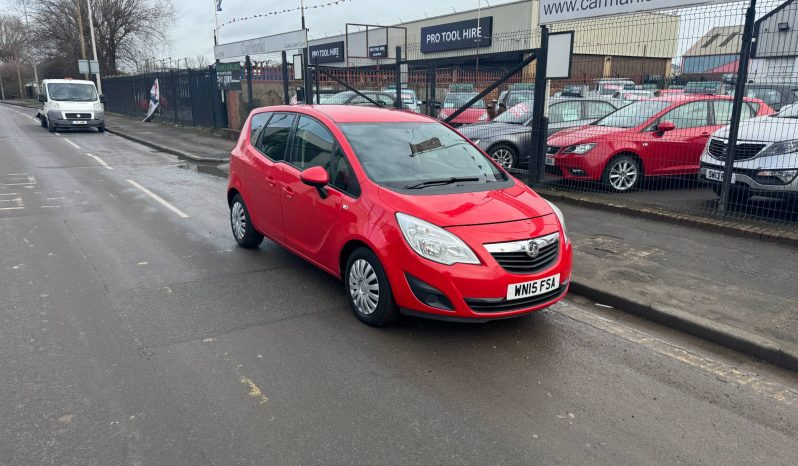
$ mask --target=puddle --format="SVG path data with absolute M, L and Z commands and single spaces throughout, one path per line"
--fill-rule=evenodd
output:
M 218 177 L 228 179 L 228 172 L 223 167 L 228 167 L 227 163 L 222 164 L 216 163 L 187 162 L 184 164 L 178 165 L 179 168 L 207 174 Z

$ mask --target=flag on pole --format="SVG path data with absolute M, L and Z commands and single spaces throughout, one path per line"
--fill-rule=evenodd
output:
M 221 12 L 222 10 L 222 5 L 221 7 L 222 1 L 223 0 L 216 0 L 216 10 L 217 12 Z
M 151 118 L 159 104 L 160 100 L 158 79 L 156 78 L 152 87 L 150 91 L 149 98 L 149 106 L 146 118 L 142 121 L 148 122 Z

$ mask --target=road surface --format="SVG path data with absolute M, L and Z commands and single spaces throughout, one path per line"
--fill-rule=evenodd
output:
M 575 297 L 535 316 L 480 325 L 464 325 L 409 319 L 385 330 L 365 327 L 350 314 L 340 283 L 268 241 L 254 252 L 236 248 L 228 226 L 224 179 L 184 168 L 186 163 L 111 135 L 92 133 L 50 134 L 31 118 L 33 111 L 0 105 L 0 422 L 0 464 L 167 464 L 171 465 L 290 464 L 794 464 L 798 447 L 798 379 L 795 375 Z

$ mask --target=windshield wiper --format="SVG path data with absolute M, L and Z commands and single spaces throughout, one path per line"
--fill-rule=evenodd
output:
M 446 179 L 430 180 L 407 186 L 403 187 L 406 189 L 419 189 L 430 186 L 451 184 L 459 182 L 469 182 L 478 181 L 481 179 L 477 177 L 451 177 Z

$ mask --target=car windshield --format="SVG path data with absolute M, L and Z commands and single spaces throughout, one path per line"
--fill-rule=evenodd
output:
M 522 102 L 534 99 L 534 91 L 511 91 L 507 100 L 506 104 L 508 108 L 516 105 Z
M 798 104 L 792 104 L 782 108 L 781 111 L 771 116 L 774 118 L 790 118 L 794 119 L 798 118 Z
M 321 104 L 327 104 L 336 105 L 344 104 L 351 98 L 354 93 L 350 92 L 344 92 L 342 93 L 335 94 L 326 98 L 321 101 Z
M 522 124 L 532 117 L 533 105 L 533 100 L 529 100 L 517 104 L 509 108 L 500 115 L 493 119 L 493 122 L 513 124 Z
M 599 82 L 597 88 L 599 94 L 604 95 L 611 95 L 618 91 L 622 91 L 626 85 L 634 85 L 634 82 L 626 80 L 620 81 L 607 81 Z
M 593 125 L 623 128 L 631 128 L 639 126 L 643 124 L 652 117 L 672 104 L 666 101 L 637 101 L 612 113 L 595 123 Z
M 94 86 L 90 84 L 78 83 L 51 83 L 46 86 L 51 100 L 60 101 L 93 101 L 97 100 L 97 94 Z
M 461 107 L 467 103 L 472 99 L 478 95 L 475 91 L 470 93 L 451 93 L 447 94 L 444 100 L 443 104 L 443 108 L 457 108 Z M 469 108 L 485 108 L 484 100 L 479 100 Z
M 466 140 L 442 124 L 434 122 L 414 123 L 347 123 L 340 126 L 369 178 L 378 184 L 389 188 L 404 189 L 415 189 L 429 185 L 466 183 L 470 186 L 508 180 L 506 174 L 500 170 L 484 155 Z

